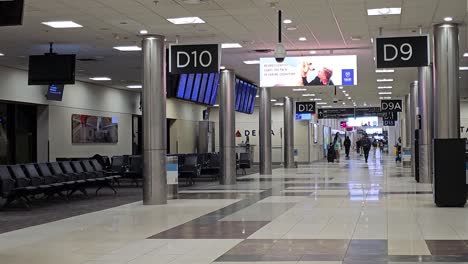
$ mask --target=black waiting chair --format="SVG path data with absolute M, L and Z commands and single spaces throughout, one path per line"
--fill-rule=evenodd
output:
M 100 190 L 105 187 L 107 187 L 113 190 L 114 194 L 117 194 L 117 192 L 113 186 L 112 185 L 112 180 L 115 179 L 111 176 L 107 176 L 105 172 L 103 171 L 99 171 L 95 169 L 89 160 L 83 160 L 82 162 L 81 160 L 82 169 L 83 167 L 85 173 L 89 173 L 94 175 L 95 178 L 98 183 L 98 187 L 96 191 L 96 195 L 98 194 L 99 190 Z
M 62 197 L 67 197 L 62 194 L 63 187 L 66 186 L 62 183 L 58 182 L 57 178 L 49 176 L 40 175 L 37 169 L 35 164 L 26 164 L 23 165 L 27 175 L 30 178 L 33 185 L 37 186 L 41 189 L 48 199 L 56 194 Z
M 143 157 L 141 156 L 131 156 L 130 160 L 130 164 L 127 170 L 123 173 L 124 177 L 127 178 L 131 179 L 136 185 L 138 188 L 138 180 L 143 178 Z
M 7 200 L 4 204 L 4 208 L 8 206 L 15 201 L 19 201 L 21 203 L 26 207 L 29 208 L 29 204 L 30 200 L 27 196 L 29 194 L 28 187 L 30 187 L 30 180 L 25 178 L 17 181 L 11 174 L 7 166 L 2 164 L 0 167 L 0 186 L 1 196 Z
M 113 174 L 121 174 L 126 170 L 123 156 L 113 156 L 111 159 L 111 170 Z
M 33 196 L 39 194 L 44 193 L 45 190 L 51 187 L 50 185 L 45 185 L 42 179 L 38 177 L 33 177 L 31 178 L 27 177 L 21 166 L 22 165 L 17 164 L 15 165 L 10 165 L 9 167 L 12 174 L 14 178 L 15 178 L 17 182 L 22 182 L 26 185 L 26 189 L 29 195 Z
M 198 159 L 197 155 L 186 155 L 184 158 L 183 164 L 179 168 L 179 177 L 182 178 L 186 178 L 189 185 L 191 185 L 195 184 L 195 180 L 194 179 L 200 176 L 200 164 L 198 164 Z
M 246 171 L 245 169 L 251 168 L 251 164 L 250 155 L 249 153 L 240 153 L 239 164 L 239 169 L 242 169 L 244 175 L 246 175 Z
M 77 191 L 79 191 L 88 198 L 89 197 L 87 192 L 85 188 L 86 186 L 89 182 L 86 175 L 82 173 L 78 173 L 73 170 L 75 169 L 73 169 L 70 161 L 64 161 L 59 163 L 60 167 L 63 171 L 63 173 L 73 178 L 78 183 L 74 187 L 68 194 L 69 197 Z M 54 166 L 53 164 L 52 167 Z

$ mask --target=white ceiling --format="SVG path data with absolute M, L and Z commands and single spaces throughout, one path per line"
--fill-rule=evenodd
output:
M 0 65 L 26 69 L 28 55 L 48 52 L 48 42 L 56 42 L 55 49 L 57 53 L 77 53 L 79 59 L 97 59 L 92 62 L 78 62 L 77 78 L 86 81 L 93 76 L 110 76 L 113 80 L 104 84 L 123 89 L 127 84 L 140 84 L 140 52 L 120 52 L 111 48 L 115 46 L 139 44 L 141 40 L 137 33 L 144 28 L 151 33 L 165 35 L 170 43 L 178 39 L 180 43 L 218 43 L 237 42 L 243 45 L 242 49 L 223 50 L 222 65 L 235 69 L 239 75 L 258 83 L 259 65 L 244 65 L 243 60 L 254 59 L 274 54 L 260 54 L 252 50 L 259 49 L 273 49 L 276 42 L 277 33 L 277 9 L 283 10 L 283 16 L 292 20 L 297 31 L 284 31 L 284 41 L 290 55 L 309 55 L 308 50 L 318 50 L 317 55 L 324 54 L 354 54 L 358 55 L 359 86 L 346 88 L 350 95 L 358 104 L 377 104 L 379 100 L 376 78 L 391 77 L 395 79 L 393 93 L 394 98 L 409 93 L 409 83 L 417 78 L 415 69 L 399 69 L 393 74 L 375 74 L 371 38 L 379 36 L 380 27 L 384 36 L 416 35 L 420 25 L 424 34 L 430 33 L 433 24 L 442 22 L 444 17 L 451 16 L 461 24 L 460 35 L 460 55 L 466 50 L 466 28 L 464 23 L 467 18 L 467 0 L 208 0 L 204 3 L 196 5 L 186 4 L 181 0 L 27 0 L 23 27 L 0 27 L 0 52 L 7 55 L 0 58 Z M 80 29 L 54 29 L 44 26 L 41 21 L 72 20 L 84 26 Z M 402 15 L 367 17 L 367 8 L 402 7 Z M 168 22 L 167 17 L 198 16 L 205 20 L 207 24 L 189 25 L 174 25 Z M 273 97 L 277 98 L 288 96 L 301 95 L 288 88 L 274 88 Z M 326 90 L 308 87 L 310 94 L 322 90 L 324 101 L 333 98 L 333 89 Z M 463 96 L 468 96 L 468 76 L 463 71 L 461 82 Z M 461 65 L 468 65 L 468 59 L 461 58 Z M 302 42 L 297 40 L 303 35 L 309 40 Z M 271 2 L 277 2 L 277 8 L 271 8 Z M 360 37 L 359 41 L 351 40 L 351 36 Z

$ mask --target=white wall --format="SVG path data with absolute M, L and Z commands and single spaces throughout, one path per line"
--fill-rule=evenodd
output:
M 468 138 L 468 101 L 461 101 L 460 106 L 460 120 L 461 132 L 460 137 L 463 138 Z

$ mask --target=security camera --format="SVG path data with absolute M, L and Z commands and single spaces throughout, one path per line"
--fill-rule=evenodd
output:
M 283 62 L 286 56 L 286 49 L 285 49 L 283 44 L 282 43 L 278 43 L 276 46 L 275 51 L 275 58 L 276 62 L 281 63 Z
M 333 103 L 335 103 L 335 104 L 339 102 L 339 99 L 337 98 L 333 98 Z

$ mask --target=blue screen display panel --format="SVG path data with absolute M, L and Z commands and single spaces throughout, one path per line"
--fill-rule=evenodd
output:
M 248 82 L 240 79 L 236 78 L 235 95 L 236 96 L 235 103 L 235 108 L 237 112 L 247 113 L 248 114 L 252 114 L 254 110 L 255 104 L 255 100 L 257 93 L 257 87 L 251 83 Z
M 217 95 L 219 78 L 219 73 L 197 73 L 195 74 L 182 74 L 180 75 L 177 89 L 176 98 L 186 100 L 197 103 L 209 105 L 215 105 Z

